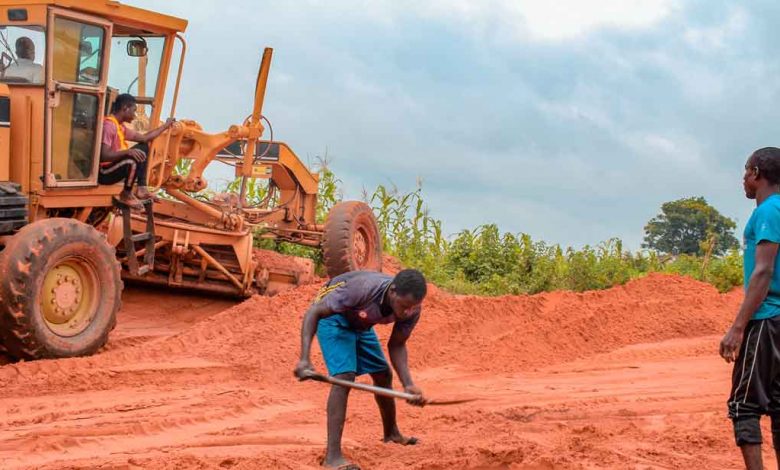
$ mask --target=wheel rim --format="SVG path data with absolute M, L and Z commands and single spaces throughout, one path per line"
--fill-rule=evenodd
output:
M 353 238 L 353 251 L 356 263 L 358 267 L 363 267 L 367 264 L 369 251 L 370 251 L 370 245 L 369 238 L 363 229 L 361 227 L 355 231 Z
M 84 259 L 76 257 L 70 257 L 59 262 L 51 269 L 47 273 L 44 279 L 41 303 L 41 309 L 47 325 L 53 332 L 61 336 L 74 336 L 84 331 L 89 325 L 98 307 L 97 295 L 99 284 L 97 273 L 94 267 Z

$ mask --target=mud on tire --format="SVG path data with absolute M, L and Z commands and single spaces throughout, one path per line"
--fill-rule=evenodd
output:
M 334 277 L 345 272 L 360 270 L 382 271 L 382 254 L 381 239 L 377 223 L 371 208 L 367 204 L 356 201 L 347 201 L 335 205 L 329 213 L 325 225 L 322 246 L 324 264 L 329 277 Z
M 36 222 L 26 226 L 10 239 L 0 254 L 0 337 L 8 354 L 19 359 L 30 359 L 78 356 L 92 354 L 106 343 L 109 333 L 116 324 L 116 314 L 121 304 L 122 282 L 120 276 L 120 266 L 113 247 L 109 246 L 103 235 L 89 225 L 71 219 L 53 218 Z

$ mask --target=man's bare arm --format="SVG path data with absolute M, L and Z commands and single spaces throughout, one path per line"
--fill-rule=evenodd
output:
M 405 335 L 398 330 L 394 329 L 388 342 L 388 350 L 391 362 L 404 388 L 415 385 L 412 379 L 408 366 L 408 353 L 406 345 L 409 335 Z
M 392 365 L 398 376 L 405 391 L 418 396 L 418 398 L 408 401 L 411 405 L 423 406 L 426 402 L 421 389 L 414 384 L 408 365 L 408 353 L 406 343 L 411 333 L 405 333 L 395 327 L 388 342 L 388 350 Z
M 132 129 L 126 128 L 125 130 L 126 138 L 131 141 L 136 142 L 143 143 L 147 143 L 153 140 L 161 134 L 170 127 L 172 126 L 175 121 L 174 119 L 168 119 L 164 124 L 152 130 L 145 133 L 138 132 Z
M 751 318 L 758 309 L 768 294 L 774 269 L 775 261 L 778 251 L 779 244 L 764 241 L 757 245 L 755 256 L 755 267 L 750 278 L 744 300 L 731 328 L 722 341 L 720 347 L 720 354 L 728 363 L 735 360 L 742 341 L 745 329 Z
M 305 371 L 312 369 L 310 359 L 311 343 L 316 332 L 318 323 L 320 319 L 325 318 L 334 314 L 328 306 L 323 302 L 318 302 L 311 305 L 304 316 L 301 328 L 301 349 L 299 362 L 294 371 L 295 375 L 300 379 L 304 378 Z
M 113 163 L 119 160 L 128 156 L 134 156 L 131 152 L 132 149 L 120 150 L 115 151 L 111 149 L 111 147 L 105 144 L 101 144 L 101 148 L 100 161 L 105 162 Z

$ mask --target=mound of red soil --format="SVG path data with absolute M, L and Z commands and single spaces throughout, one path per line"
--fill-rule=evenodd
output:
M 654 274 L 608 290 L 583 293 L 557 292 L 528 296 L 507 296 L 491 298 L 453 295 L 431 286 L 423 308 L 423 316 L 409 343 L 411 365 L 415 367 L 452 365 L 474 371 L 513 372 L 566 361 L 616 349 L 631 344 L 720 333 L 727 328 L 741 297 L 740 293 L 721 295 L 710 285 L 684 277 Z M 186 348 L 189 353 L 222 361 L 257 366 L 272 375 L 288 375 L 298 353 L 300 321 L 320 286 L 308 285 L 269 298 L 256 296 L 201 323 L 151 349 Z M 379 325 L 379 337 L 386 337 L 392 328 Z
M 344 444 L 346 454 L 367 468 L 386 469 L 514 468 L 523 469 L 643 468 L 735 468 L 740 461 L 724 411 L 730 370 L 717 356 L 717 341 L 730 323 L 743 295 L 737 291 L 723 296 L 709 285 L 678 276 L 652 275 L 609 290 L 579 294 L 566 292 L 492 298 L 452 295 L 430 286 L 421 321 L 409 343 L 413 376 L 431 398 L 477 397 L 481 400 L 463 405 L 417 409 L 399 403 L 399 418 L 403 431 L 421 437 L 421 445 L 405 448 L 380 443 L 381 424 L 371 395 L 351 394 Z M 317 469 L 325 438 L 325 403 L 329 388 L 314 382 L 297 383 L 291 374 L 298 355 L 301 318 L 320 286 L 314 283 L 270 297 L 255 297 L 224 310 L 211 299 L 141 292 L 134 302 L 128 301 L 107 349 L 94 357 L 9 364 L 0 368 L 1 468 L 260 468 Z M 392 328 L 380 325 L 378 333 L 385 338 Z M 323 370 L 315 345 L 315 366 Z

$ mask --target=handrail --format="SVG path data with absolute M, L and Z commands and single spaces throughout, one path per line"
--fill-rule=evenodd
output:
M 176 83 L 174 91 L 173 98 L 170 115 L 171 118 L 175 117 L 175 112 L 177 104 L 179 91 L 183 68 L 185 55 L 186 57 L 187 45 L 186 41 L 181 35 L 177 33 L 175 37 L 181 41 L 182 49 L 180 57 L 179 66 L 178 70 Z
M 177 104 L 185 56 L 186 56 L 187 46 L 186 40 L 178 32 L 175 37 L 181 41 L 181 51 L 176 83 L 172 99 L 171 109 L 169 118 L 174 118 Z M 172 131 L 169 129 L 166 133 L 165 142 L 162 155 L 163 161 L 162 166 L 159 171 L 159 180 L 157 186 L 161 186 L 164 181 L 164 170 L 169 150 Z

